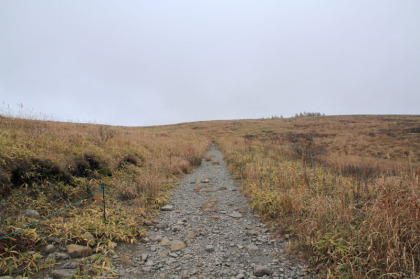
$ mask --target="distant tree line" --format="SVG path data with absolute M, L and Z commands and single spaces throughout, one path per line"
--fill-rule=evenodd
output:
M 302 112 L 304 113 L 300 112 L 302 113 L 296 113 L 294 116 L 294 118 L 305 117 L 324 117 L 325 115 L 326 114 L 322 114 L 319 112 Z
M 300 113 L 296 113 L 292 118 L 310 117 L 322 117 L 326 116 L 325 114 L 321 114 L 320 112 L 302 112 Z M 283 115 L 277 116 L 278 115 L 273 115 L 273 116 L 266 118 L 260 118 L 263 119 L 282 119 L 284 118 Z

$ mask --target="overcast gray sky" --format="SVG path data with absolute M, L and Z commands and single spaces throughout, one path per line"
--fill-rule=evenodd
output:
M 17 103 L 23 103 L 25 111 L 49 115 L 58 120 L 138 126 L 220 119 L 256 118 L 276 115 L 291 116 L 297 112 L 314 111 L 329 114 L 420 114 L 420 0 L 335 1 L 297 0 L 255 1 L 238 0 L 178 1 L 116 1 L 40 0 L 34 1 L 0 0 L 0 99 L 4 112 L 8 104 L 15 111 Z

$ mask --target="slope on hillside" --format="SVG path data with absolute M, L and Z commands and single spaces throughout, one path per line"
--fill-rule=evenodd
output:
M 338 116 L 277 119 L 211 121 L 152 127 L 135 128 L 37 121 L 0 117 L 0 219 L 0 237 L 34 221 L 23 214 L 25 209 L 35 209 L 44 217 L 97 189 L 102 184 L 107 186 L 107 224 L 102 222 L 102 198 L 99 194 L 59 215 L 0 242 L 0 273 L 9 274 L 9 268 L 27 273 L 53 264 L 42 249 L 49 243 L 85 243 L 84 232 L 91 232 L 98 241 L 97 247 L 101 254 L 96 263 L 82 271 L 86 274 L 103 274 L 111 264 L 108 256 L 113 253 L 113 241 L 134 241 L 145 233 L 140 224 L 148 223 L 154 211 L 165 202 L 167 190 L 173 186 L 176 179 L 199 164 L 212 141 L 217 143 L 224 153 L 231 174 L 240 181 L 253 209 L 259 211 L 278 232 L 291 237 L 297 251 L 304 251 L 308 260 L 333 276 L 360 278 L 385 276 L 392 277 L 416 276 L 419 272 L 420 214 L 419 194 L 420 154 L 420 116 Z
M 251 207 L 259 212 L 283 234 L 288 234 L 293 238 L 297 251 L 302 251 L 307 258 L 320 269 L 328 272 L 330 277 L 367 278 L 389 277 L 398 278 L 418 276 L 420 263 L 420 187 L 419 183 L 420 167 L 420 116 L 344 116 L 340 117 L 305 118 L 276 120 L 258 120 L 233 122 L 229 123 L 230 133 L 225 132 L 216 140 L 224 153 L 232 175 L 241 181 L 242 190 L 249 199 Z
M 142 224 L 150 219 L 155 210 L 165 203 L 167 196 L 166 191 L 172 187 L 177 179 L 198 165 L 211 143 L 205 138 L 179 131 L 164 133 L 151 129 L 50 122 L 0 117 L 0 124 L 0 226 L 0 238 L 33 222 L 37 219 L 45 217 L 88 195 L 103 185 L 106 185 L 106 224 L 102 220 L 102 192 L 98 193 L 65 211 L 36 225 L 4 239 L 0 240 L 0 274 L 28 274 L 53 264 L 53 257 L 47 258 L 44 249 L 48 244 L 54 244 L 56 252 L 63 243 L 86 244 L 84 233 L 89 232 L 97 239 L 97 244 L 94 248 L 101 250 L 103 255 L 113 254 L 113 241 L 133 242 L 145 233 Z M 108 257 L 101 257 L 96 266 L 92 266 L 85 273 L 101 275 L 110 264 Z M 40 216 L 28 214 L 24 213 L 28 210 L 36 210 Z

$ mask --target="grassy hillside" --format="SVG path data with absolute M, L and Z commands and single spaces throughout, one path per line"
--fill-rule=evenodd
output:
M 331 277 L 360 278 L 398 278 L 418 276 L 420 263 L 420 187 L 419 183 L 420 167 L 420 116 L 344 116 L 340 117 L 317 117 L 271 120 L 260 120 L 231 122 L 226 126 L 231 131 L 222 133 L 217 142 L 225 154 L 231 174 L 241 181 L 242 189 L 249 199 L 252 208 L 260 212 L 268 221 L 277 227 L 280 234 L 290 236 L 297 252 L 301 251 L 308 260 Z
M 206 138 L 180 130 L 163 132 L 153 128 L 129 128 L 82 124 L 48 122 L 0 117 L 0 124 L 0 225 L 0 237 L 12 232 L 36 220 L 23 215 L 24 210 L 30 209 L 37 210 L 44 217 L 84 197 L 104 185 L 106 186 L 107 224 L 102 221 L 102 196 L 101 192 L 66 211 L 31 228 L 0 241 L 0 274 L 7 274 L 16 272 L 29 274 L 41 268 L 51 266 L 53 261 L 46 259 L 42 252 L 43 247 L 49 242 L 66 243 L 85 243 L 84 232 L 90 232 L 99 240 L 98 249 L 103 250 L 102 254 L 108 255 L 113 253 L 112 241 L 134 242 L 146 232 L 141 224 L 148 222 L 155 211 L 166 201 L 168 189 L 174 186 L 177 179 L 200 164 L 211 143 Z M 110 263 L 108 257 L 103 257 L 94 265 L 81 272 L 85 274 L 100 275 Z
M 283 235 L 289 236 L 296 253 L 302 253 L 307 260 L 332 277 L 364 278 L 418 276 L 420 263 L 420 185 L 420 116 L 331 116 L 327 117 L 302 117 L 283 119 L 239 120 L 198 122 L 164 126 L 136 128 L 35 121 L 0 117 L 0 128 L 0 237 L 33 221 L 22 213 L 24 209 L 35 209 L 44 217 L 95 190 L 103 184 L 107 186 L 107 206 L 108 223 L 103 225 L 101 208 L 102 200 L 100 193 L 61 214 L 0 242 L 0 273 L 8 274 L 10 266 L 30 272 L 54 264 L 43 256 L 42 249 L 51 240 L 84 244 L 83 232 L 90 231 L 99 241 L 98 247 L 104 255 L 95 265 L 109 267 L 108 255 L 113 253 L 111 241 L 134 241 L 146 233 L 141 225 L 148 222 L 156 209 L 166 201 L 168 189 L 174 186 L 176 180 L 199 164 L 211 142 L 215 141 L 224 153 L 230 171 L 235 178 L 241 181 L 242 189 L 249 199 L 252 208 L 256 210 Z M 105 270 L 93 265 L 81 271 L 85 274 L 100 274 Z

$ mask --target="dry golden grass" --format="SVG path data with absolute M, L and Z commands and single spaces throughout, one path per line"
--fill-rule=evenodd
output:
M 126 267 L 127 266 L 132 266 L 133 264 L 133 262 L 129 259 L 129 255 L 125 254 L 121 254 L 123 255 L 120 255 L 120 260 L 121 258 L 122 265 Z
M 37 209 L 43 217 L 71 201 L 79 199 L 103 184 L 107 185 L 109 210 L 112 230 L 101 224 L 100 195 L 65 214 L 11 240 L 0 242 L 0 255 L 5 248 L 17 244 L 14 249 L 20 253 L 20 263 L 28 264 L 30 258 L 23 252 L 29 249 L 38 251 L 47 235 L 58 235 L 61 230 L 68 241 L 77 242 L 84 231 L 96 227 L 103 231 L 99 238 L 115 240 L 116 234 L 123 236 L 119 241 L 134 241 L 144 233 L 138 226 L 143 222 L 147 223 L 152 214 L 167 198 L 166 191 L 174 186 L 174 181 L 200 164 L 211 142 L 217 143 L 224 153 L 228 167 L 233 176 L 241 181 L 243 191 L 250 201 L 251 207 L 259 212 L 282 233 L 291 235 L 295 251 L 300 251 L 328 277 L 367 278 L 398 278 L 418 276 L 420 263 L 420 188 L 419 184 L 420 166 L 420 116 L 332 116 L 261 120 L 212 121 L 153 127 L 135 128 L 52 122 L 0 117 L 0 216 L 3 221 L 0 225 L 1 236 L 29 222 L 21 216 L 21 210 L 27 208 Z M 123 227 L 111 221 L 126 217 L 128 225 Z M 209 201 L 202 210 L 213 210 L 218 201 Z M 89 225 L 76 221 L 81 215 Z M 210 163 L 213 158 L 204 158 Z
M 419 175 L 420 163 L 420 116 L 345 116 L 298 119 L 240 121 L 233 134 L 219 132 L 223 136 L 216 140 L 223 151 L 229 168 L 234 177 L 241 180 L 242 190 L 248 197 L 252 207 L 277 226 L 280 232 L 293 235 L 295 247 L 306 255 L 310 261 L 331 277 L 364 278 L 398 278 L 418 276 L 420 263 L 420 194 Z
M 201 192 L 205 193 L 209 193 L 217 191 L 216 190 L 212 188 L 206 188 L 201 191 Z
M 107 215 L 109 222 L 106 227 L 102 225 L 101 213 L 102 195 L 98 193 L 88 200 L 79 205 L 60 214 L 64 219 L 54 217 L 34 227 L 31 234 L 21 232 L 0 242 L 0 274 L 9 273 L 9 265 L 17 272 L 23 270 L 21 266 L 30 266 L 26 275 L 43 267 L 41 262 L 31 263 L 25 255 L 28 249 L 39 251 L 50 235 L 55 235 L 69 242 L 81 241 L 80 235 L 89 230 L 100 240 L 132 242 L 145 233 L 141 227 L 167 199 L 167 190 L 174 186 L 176 180 L 200 164 L 210 145 L 210 141 L 192 132 L 178 131 L 161 132 L 159 128 L 134 128 L 84 124 L 64 123 L 0 117 L 0 220 L 0 237 L 30 223 L 26 218 L 16 219 L 24 209 L 35 209 L 44 217 L 87 195 L 102 185 L 106 185 Z M 127 220 L 113 224 L 113 220 L 122 218 Z M 94 227 L 109 228 L 106 232 Z M 16 266 L 9 261 L 17 262 Z
M 218 204 L 218 200 L 215 198 L 211 198 L 206 201 L 206 202 L 201 208 L 202 211 L 208 213 L 206 212 L 213 211 L 214 211 L 215 206 Z

